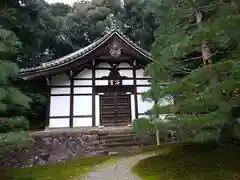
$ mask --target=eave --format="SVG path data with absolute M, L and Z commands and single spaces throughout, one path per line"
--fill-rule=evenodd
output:
M 133 42 L 120 32 L 119 31 L 114 29 L 105 35 L 101 38 L 89 45 L 79 50 L 67 55 L 57 59 L 47 62 L 35 67 L 25 68 L 26 69 L 21 69 L 20 73 L 23 79 L 33 79 L 40 76 L 46 76 L 54 74 L 71 69 L 71 67 L 75 64 L 76 64 L 80 65 L 85 63 L 84 58 L 89 56 L 90 55 L 108 41 L 111 37 L 115 36 L 115 35 L 125 43 L 132 49 L 138 53 L 142 57 L 150 62 L 152 61 L 151 54 L 146 51 Z

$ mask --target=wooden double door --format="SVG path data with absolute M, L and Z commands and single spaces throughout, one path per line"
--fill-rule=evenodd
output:
M 124 93 L 120 93 L 114 92 L 116 93 L 108 93 L 100 96 L 100 125 L 103 126 L 126 126 L 130 124 L 131 122 L 131 99 L 129 94 Z

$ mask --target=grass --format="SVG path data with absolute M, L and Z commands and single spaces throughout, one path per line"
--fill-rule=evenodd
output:
M 66 163 L 54 164 L 40 166 L 36 166 L 28 168 L 21 168 L 7 169 L 0 172 L 1 176 L 0 180 L 70 180 L 82 175 L 82 174 L 86 173 L 89 169 L 95 167 L 95 166 L 106 162 L 111 159 L 113 159 L 108 156 L 99 156 L 97 157 L 79 158 L 75 160 L 64 161 Z
M 140 161 L 133 169 L 133 173 L 134 173 L 141 177 L 145 180 L 240 180 L 240 156 L 239 158 L 240 147 L 233 146 L 225 148 L 218 147 L 215 143 L 210 143 L 206 144 L 192 144 L 186 145 L 176 146 L 170 151 L 166 153 Z

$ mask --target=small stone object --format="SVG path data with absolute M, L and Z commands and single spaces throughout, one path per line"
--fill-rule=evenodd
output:
M 116 155 L 120 153 L 118 152 L 108 152 L 108 154 L 109 156 L 114 155 Z

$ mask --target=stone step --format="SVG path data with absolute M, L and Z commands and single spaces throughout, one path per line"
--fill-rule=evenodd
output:
M 103 143 L 104 144 L 109 143 L 107 144 L 111 143 L 126 142 L 132 141 L 136 141 L 139 139 L 134 136 L 124 136 L 122 137 L 118 138 L 120 137 L 114 137 L 102 139 L 100 139 L 101 145 Z
M 131 150 L 135 150 L 139 148 L 139 145 L 133 145 L 135 146 L 131 146 L 125 147 L 126 146 L 116 147 L 105 147 L 103 146 L 98 149 L 95 150 L 100 151 L 115 152 L 123 152 Z
M 141 145 L 141 143 L 137 141 L 131 141 L 129 142 L 125 142 L 111 143 L 107 144 L 109 143 L 105 144 L 100 144 L 104 147 L 109 147 L 107 148 L 116 147 L 128 147 Z
M 100 140 L 103 140 L 110 139 L 108 140 L 113 139 L 130 139 L 128 138 L 135 139 L 136 137 L 136 135 L 134 134 L 110 134 L 106 135 L 101 135 L 99 136 Z
M 136 134 L 131 130 L 119 131 L 115 130 L 113 131 L 109 131 L 99 130 L 98 133 L 99 134 L 103 136 L 106 135 L 118 135 L 121 134 L 119 135 L 132 134 Z

